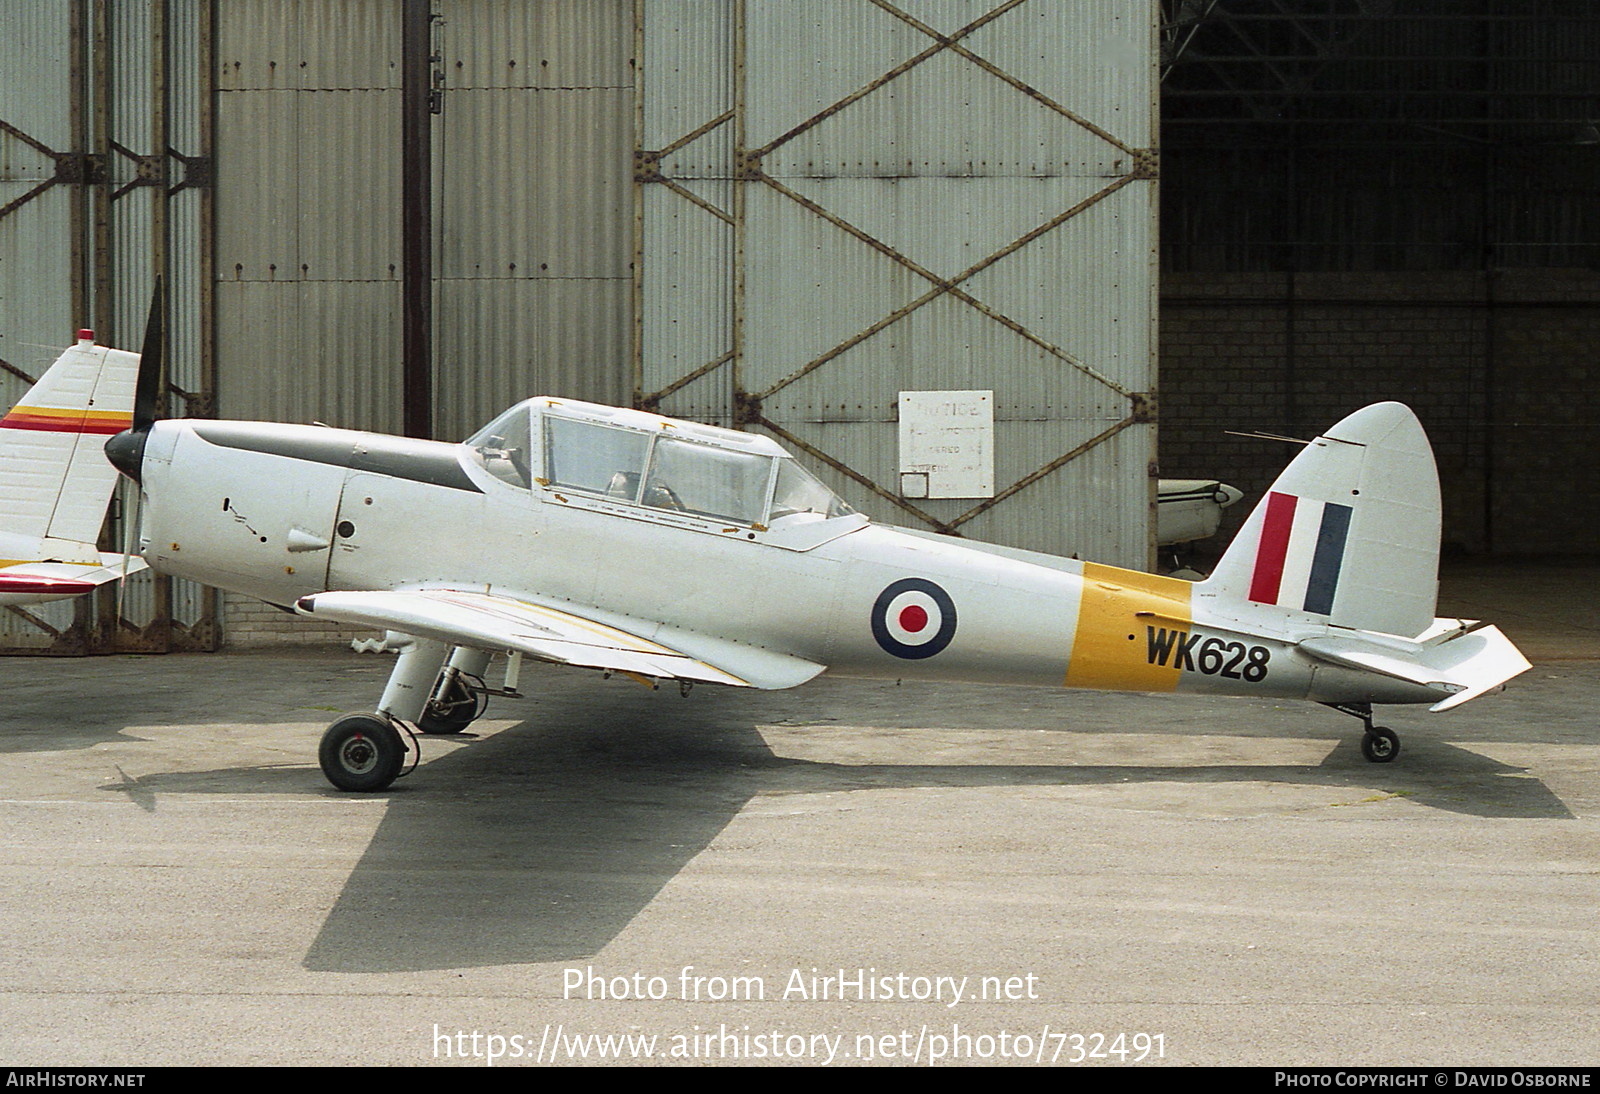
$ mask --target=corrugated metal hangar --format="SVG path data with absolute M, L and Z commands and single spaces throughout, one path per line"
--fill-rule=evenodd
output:
M 852 503 L 882 520 L 1125 565 L 1150 566 L 1157 424 L 1161 474 L 1222 479 L 1257 494 L 1291 452 L 1224 429 L 1310 435 L 1361 403 L 1395 397 L 1414 404 L 1432 434 L 1445 480 L 1448 544 L 1475 553 L 1600 550 L 1591 487 L 1576 458 L 1593 440 L 1588 353 L 1600 316 L 1596 157 L 1600 155 L 1600 14 L 1570 0 L 1095 0 L 0 0 L 0 393 L 13 402 L 78 326 L 134 349 L 154 276 L 169 284 L 171 414 L 308 421 L 457 440 L 520 397 L 553 393 L 763 431 L 792 449 Z M 9 611 L 0 642 L 52 650 L 193 648 L 308 633 L 299 623 L 177 582 L 140 578 L 98 604 Z M 897 458 L 900 407 L 969 406 L 956 393 L 981 393 L 994 425 L 982 440 L 994 472 L 981 484 L 933 490 Z

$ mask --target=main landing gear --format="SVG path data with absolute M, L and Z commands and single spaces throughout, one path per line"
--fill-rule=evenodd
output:
M 474 673 L 470 674 L 447 665 L 444 669 L 417 722 L 417 728 L 427 735 L 451 735 L 461 733 L 486 711 L 488 699 L 488 691 L 481 677 Z
M 1354 703 L 1328 703 L 1322 704 L 1338 711 L 1361 719 L 1365 730 L 1361 744 L 1362 755 L 1371 763 L 1389 763 L 1396 759 L 1400 752 L 1400 742 L 1397 734 L 1388 728 L 1374 725 L 1371 702 Z
M 342 790 L 368 793 L 382 791 L 405 772 L 407 751 L 412 753 L 411 768 L 420 760 L 420 748 L 408 722 L 425 734 L 459 734 L 486 711 L 488 694 L 516 695 L 513 673 L 508 670 L 507 686 L 496 693 L 484 685 L 482 676 L 492 655 L 487 652 L 391 633 L 387 644 L 399 654 L 375 713 L 354 713 L 340 717 L 325 732 L 319 750 L 320 767 L 331 784 Z

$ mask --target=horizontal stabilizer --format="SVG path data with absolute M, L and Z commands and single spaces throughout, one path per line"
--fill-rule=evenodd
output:
M 127 558 L 114 554 L 102 554 L 100 563 L 26 562 L 13 565 L 0 569 L 0 605 L 37 603 L 77 596 L 88 592 L 101 585 L 144 570 L 147 564 L 140 557 Z
M 636 620 L 630 629 L 553 607 L 493 594 L 443 589 L 413 591 L 327 592 L 301 598 L 295 608 L 302 614 L 317 618 L 369 625 L 474 648 L 515 650 L 542 660 L 663 679 L 679 679 L 767 689 L 792 688 L 822 672 L 824 665 L 744 644 L 662 628 Z
M 1433 712 L 1450 709 L 1494 689 L 1532 666 L 1500 629 L 1491 626 L 1430 643 L 1387 643 L 1354 636 L 1325 636 L 1301 641 L 1296 648 L 1314 658 L 1345 667 L 1375 672 L 1439 691 L 1442 699 L 1430 708 Z

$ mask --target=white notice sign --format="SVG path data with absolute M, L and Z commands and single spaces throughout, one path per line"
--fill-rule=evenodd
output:
M 985 498 L 994 496 L 993 391 L 924 391 L 899 393 L 900 493 L 905 498 Z

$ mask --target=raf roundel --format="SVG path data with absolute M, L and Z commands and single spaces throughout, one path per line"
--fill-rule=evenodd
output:
M 878 596 L 871 613 L 871 627 L 874 638 L 883 650 L 902 659 L 925 659 L 946 649 L 953 637 L 957 620 L 955 605 L 948 593 L 932 581 L 918 578 L 906 578 L 890 584 Z

